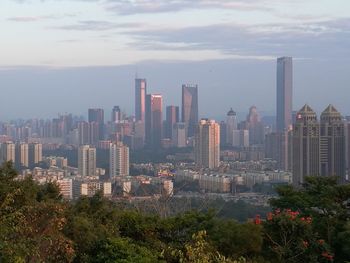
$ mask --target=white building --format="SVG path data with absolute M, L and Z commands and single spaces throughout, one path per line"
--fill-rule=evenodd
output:
M 249 130 L 234 130 L 233 133 L 233 137 L 232 146 L 237 147 L 249 147 Z
M 110 146 L 110 177 L 121 176 L 128 176 L 129 174 L 129 165 L 130 167 L 129 160 L 129 148 L 118 141 L 117 143 L 111 143 Z
M 79 175 L 84 176 L 92 176 L 96 175 L 96 148 L 91 147 L 88 145 L 84 145 L 79 147 L 78 152 L 78 171 Z
M 213 120 L 203 119 L 198 123 L 196 128 L 195 137 L 195 162 L 197 167 L 201 167 L 208 168 L 212 169 L 213 168 L 219 167 L 220 163 L 220 125 Z
M 186 147 L 187 143 L 186 136 L 186 124 L 184 123 L 176 123 L 173 125 L 172 138 L 172 145 L 175 147 L 179 148 Z
M 1 147 L 0 152 L 0 163 L 10 161 L 15 162 L 15 145 L 14 143 L 9 141 L 9 142 L 2 143 L 0 146 Z

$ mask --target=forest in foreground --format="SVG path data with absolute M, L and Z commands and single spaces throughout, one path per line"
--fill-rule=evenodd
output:
M 159 262 L 180 263 L 218 263 L 311 262 L 350 262 L 350 185 L 337 185 L 336 178 L 326 177 L 308 177 L 303 187 L 296 189 L 291 186 L 283 186 L 277 189 L 278 197 L 270 201 L 272 210 L 266 215 L 258 216 L 253 220 L 239 222 L 231 218 L 218 218 L 215 209 L 204 212 L 194 210 L 167 217 L 161 217 L 155 213 L 145 213 L 122 207 L 98 194 L 90 198 L 83 197 L 74 202 L 67 202 L 60 196 L 58 187 L 53 183 L 39 185 L 30 178 L 23 180 L 16 180 L 17 174 L 11 163 L 4 163 L 0 168 L 0 262 L 62 262 L 113 263 L 155 263 Z

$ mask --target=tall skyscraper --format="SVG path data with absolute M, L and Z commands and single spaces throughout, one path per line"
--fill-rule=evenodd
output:
M 161 147 L 162 131 L 163 118 L 162 105 L 163 101 L 162 100 L 162 95 L 158 94 L 150 94 L 146 96 L 146 120 L 145 124 L 146 142 L 146 146 L 156 149 Z
M 173 125 L 179 122 L 179 107 L 177 106 L 167 106 L 166 109 L 166 119 L 164 135 L 165 138 L 172 138 Z
M 102 109 L 89 109 L 88 112 L 88 119 L 89 123 L 94 122 L 98 123 L 99 129 L 99 139 L 102 140 L 104 139 L 104 110 Z
M 237 130 L 237 125 L 236 112 L 234 112 L 232 108 L 231 108 L 229 112 L 227 113 L 226 124 L 226 137 L 221 139 L 226 141 L 226 144 L 232 146 L 233 144 L 233 134 L 234 130 Z
M 277 132 L 282 132 L 286 131 L 291 130 L 292 120 L 292 104 L 293 94 L 292 89 L 293 91 L 293 65 L 291 57 L 282 57 L 277 59 L 277 112 L 276 110 L 277 115 L 277 119 L 276 124 L 277 128 Z
M 91 147 L 88 145 L 84 145 L 79 147 L 78 152 L 78 171 L 79 175 L 84 176 L 95 176 L 96 174 L 96 148 Z
M 346 146 L 345 125 L 342 118 L 341 114 L 330 104 L 322 113 L 320 119 L 320 176 L 337 176 L 340 181 L 344 182 L 346 174 Z
M 117 123 L 121 121 L 122 120 L 122 116 L 121 111 L 119 106 L 114 106 L 112 110 L 111 118 L 111 122 L 113 123 Z
M 17 168 L 25 167 L 29 167 L 29 148 L 27 143 L 17 143 L 15 147 L 15 157 L 16 163 L 15 163 Z
M 198 122 L 198 85 L 183 85 L 182 88 L 182 122 L 186 123 L 187 135 L 189 137 L 193 137 L 195 132 L 195 128 Z
M 318 176 L 320 173 L 319 169 L 320 167 L 320 128 L 319 123 L 317 119 L 316 113 L 306 104 L 297 114 L 296 119 L 296 123 L 293 129 L 293 139 L 292 137 L 293 145 L 293 164 L 292 168 L 293 174 L 293 183 L 295 186 L 299 186 L 304 183 L 304 178 L 307 176 Z
M 110 146 L 110 176 L 111 178 L 117 176 L 128 176 L 129 174 L 129 148 L 121 143 L 122 142 L 118 142 L 116 143 L 111 143 Z
M 14 143 L 9 141 L 9 142 L 2 143 L 0 146 L 1 147 L 0 156 L 0 163 L 4 162 L 13 161 L 11 162 L 15 163 L 15 145 Z
M 249 144 L 252 145 L 262 145 L 264 142 L 264 130 L 263 123 L 261 122 L 259 114 L 256 107 L 252 106 L 249 110 L 249 113 L 247 117 L 247 124 L 249 132 Z
M 36 164 L 40 163 L 42 160 L 42 144 L 38 143 L 30 143 L 29 146 L 29 166 L 31 167 L 35 165 Z
M 185 123 L 176 123 L 173 125 L 172 140 L 172 145 L 175 147 L 180 148 L 185 147 L 187 146 L 186 133 Z
M 79 141 L 79 145 L 86 145 L 90 144 L 90 130 L 89 132 L 90 126 L 88 122 L 79 122 L 77 123 L 78 135 Z
M 146 79 L 135 79 L 135 113 L 136 121 L 140 121 L 145 122 L 146 106 L 147 83 L 146 80 Z
M 210 169 L 219 167 L 220 161 L 220 125 L 213 120 L 203 119 L 197 124 L 195 135 L 195 162 L 197 167 L 204 168 L 210 168 Z

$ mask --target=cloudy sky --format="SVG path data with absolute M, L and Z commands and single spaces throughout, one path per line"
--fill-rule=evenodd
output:
M 294 60 L 294 109 L 300 108 L 304 103 L 308 103 L 318 111 L 322 110 L 328 103 L 332 103 L 345 114 L 350 114 L 350 1 L 345 0 L 106 0 L 0 0 L 0 119 L 20 117 L 52 117 L 60 112 L 85 113 L 87 107 L 104 107 L 108 112 L 113 105 L 120 105 L 127 113 L 133 114 L 133 81 L 135 74 L 148 79 L 149 91 L 164 93 L 165 104 L 180 104 L 181 83 L 198 83 L 200 87 L 200 108 L 202 116 L 221 117 L 232 106 L 236 111 L 245 112 L 253 103 L 265 114 L 273 114 L 275 107 L 275 59 L 280 56 L 292 56 Z

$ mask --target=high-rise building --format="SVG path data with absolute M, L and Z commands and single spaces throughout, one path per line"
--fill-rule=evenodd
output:
M 182 88 L 182 122 L 186 123 L 187 135 L 189 137 L 193 137 L 195 132 L 195 128 L 198 122 L 198 85 L 183 85 Z
M 220 163 L 220 125 L 213 120 L 203 119 L 197 124 L 195 135 L 195 162 L 197 167 L 203 168 L 207 168 L 211 169 L 219 167 Z
M 226 137 L 224 138 L 222 138 L 222 140 L 226 140 L 226 144 L 232 146 L 233 144 L 233 134 L 234 130 L 237 130 L 237 125 L 236 112 L 234 112 L 232 108 L 231 108 L 229 112 L 227 113 L 226 126 Z
M 304 178 L 307 176 L 318 176 L 320 173 L 319 169 L 320 167 L 320 128 L 316 113 L 306 104 L 297 114 L 296 119 L 296 123 L 293 129 L 293 136 L 292 140 L 293 144 L 292 149 L 293 147 L 293 164 L 292 168 L 293 174 L 293 183 L 295 186 L 299 186 L 304 183 Z
M 173 125 L 179 122 L 179 107 L 177 106 L 167 106 L 166 109 L 166 119 L 164 135 L 165 138 L 172 138 Z
M 112 110 L 111 118 L 111 122 L 113 123 L 117 123 L 121 121 L 122 120 L 122 116 L 121 111 L 119 106 L 114 106 Z
M 89 123 L 94 122 L 98 123 L 99 129 L 99 139 L 102 140 L 104 139 L 104 110 L 102 109 L 89 109 L 88 112 L 88 119 Z
M 115 143 L 111 143 L 110 146 L 110 177 L 121 176 L 128 176 L 129 174 L 129 148 L 121 143 L 122 142 L 119 142 Z
M 293 87 L 293 65 L 291 57 L 282 57 L 277 59 L 277 112 L 276 110 L 277 115 L 277 119 L 276 124 L 277 128 L 277 132 L 282 132 L 286 131 L 291 130 L 292 122 L 292 99 L 293 95 L 292 91 Z
M 1 144 L 0 160 L 1 164 L 3 162 L 13 161 L 11 162 L 15 163 L 15 144 L 12 142 L 9 141 Z
M 172 145 L 175 147 L 180 148 L 185 147 L 187 146 L 186 133 L 186 127 L 185 123 L 176 123 L 173 125 L 172 140 Z
M 252 106 L 253 107 L 250 107 L 246 122 L 248 127 L 249 133 L 249 144 L 252 145 L 262 145 L 264 142 L 264 127 L 260 119 L 260 117 L 256 107 Z
M 90 130 L 89 132 L 90 126 L 88 122 L 79 122 L 77 123 L 78 135 L 79 141 L 79 145 L 86 145 L 90 144 Z
M 146 97 L 146 121 L 145 126 L 146 140 L 146 144 L 148 147 L 156 149 L 161 147 L 162 131 L 163 118 L 162 105 L 162 95 L 158 94 L 148 94 Z
M 79 147 L 78 152 L 78 171 L 79 175 L 84 176 L 95 176 L 96 174 L 96 148 L 91 147 L 88 145 L 84 145 Z
M 249 130 L 242 129 L 240 130 L 233 130 L 233 133 L 232 146 L 237 147 L 242 147 L 244 148 L 249 147 L 249 136 L 250 138 Z
M 15 157 L 16 163 L 15 163 L 17 168 L 25 167 L 29 167 L 29 148 L 27 143 L 17 143 L 15 147 Z
M 147 83 L 146 80 L 146 79 L 135 79 L 135 113 L 136 121 L 140 121 L 145 122 L 146 106 Z
M 36 164 L 40 163 L 42 160 L 42 144 L 38 143 L 30 143 L 29 146 L 29 166 L 31 167 L 35 165 Z
M 344 182 L 346 174 L 346 146 L 345 125 L 342 118 L 341 114 L 330 104 L 322 113 L 320 119 L 320 176 L 337 176 L 340 181 Z

